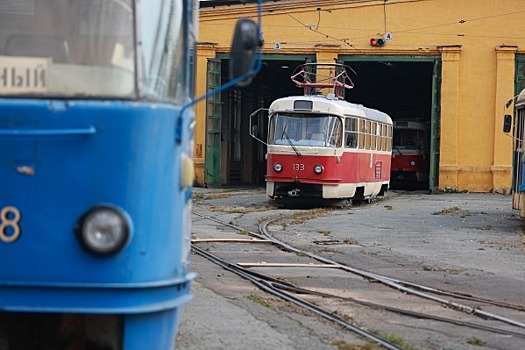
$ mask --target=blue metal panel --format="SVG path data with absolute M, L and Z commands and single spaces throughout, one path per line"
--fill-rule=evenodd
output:
M 175 343 L 174 330 L 177 329 L 181 320 L 181 315 L 183 311 L 182 307 L 176 309 L 150 314 L 129 315 L 125 316 L 124 343 L 124 349 L 129 350 L 160 349 L 174 349 Z
M 38 100 L 1 100 L 0 129 L 0 208 L 13 207 L 20 211 L 20 219 L 16 224 L 20 229 L 20 236 L 13 242 L 0 241 L 1 265 L 10 267 L 0 269 L 0 310 L 19 306 L 34 310 L 97 310 L 102 313 L 112 309 L 145 310 L 172 307 L 184 297 L 193 274 L 189 273 L 183 243 L 185 215 L 191 215 L 191 200 L 191 188 L 180 189 L 180 160 L 182 154 L 189 154 L 189 129 L 185 129 L 183 142 L 175 143 L 175 130 L 179 109 L 175 106 L 134 103 L 99 101 L 81 101 L 69 102 Z M 93 255 L 82 248 L 72 230 L 79 217 L 93 206 L 100 204 L 112 204 L 126 212 L 132 223 L 131 241 L 120 253 L 107 257 Z M 159 296 L 150 299 L 140 290 L 151 290 Z M 13 230 L 6 227 L 4 234 L 12 234 Z M 57 298 L 68 298 L 72 300 L 57 302 Z M 139 300 L 134 300 L 127 293 L 133 293 Z M 190 125 L 186 119 L 181 125 Z

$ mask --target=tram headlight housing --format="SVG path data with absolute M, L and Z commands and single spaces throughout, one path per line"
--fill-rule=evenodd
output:
M 282 164 L 278 163 L 275 163 L 273 168 L 275 168 L 273 169 L 277 172 L 281 172 L 283 168 Z
M 412 160 L 410 163 L 411 166 L 415 166 L 416 165 L 416 161 Z
M 109 206 L 96 206 L 87 211 L 78 221 L 75 230 L 78 240 L 85 249 L 93 254 L 106 256 L 115 254 L 121 250 L 129 240 L 130 232 L 130 225 L 127 216 L 119 209 Z
M 323 166 L 319 165 L 316 165 L 314 168 L 314 172 L 317 174 L 321 174 L 324 170 Z

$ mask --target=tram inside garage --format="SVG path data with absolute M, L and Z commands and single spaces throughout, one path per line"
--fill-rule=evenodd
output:
M 437 185 L 437 166 L 439 159 L 439 116 L 438 111 L 439 101 L 438 90 L 439 60 L 435 58 L 390 58 L 378 56 L 354 57 L 350 56 L 339 61 L 350 67 L 356 72 L 348 72 L 355 85 L 353 90 L 347 91 L 345 98 L 349 102 L 362 104 L 367 107 L 380 110 L 390 115 L 394 122 L 416 121 L 427 126 L 426 132 L 422 133 L 427 150 L 423 163 L 429 174 L 418 181 L 396 173 L 391 179 L 391 189 L 414 190 L 428 190 Z M 224 92 L 216 103 L 220 104 L 221 130 L 207 130 L 206 185 L 212 187 L 245 185 L 256 186 L 263 186 L 266 169 L 265 153 L 266 147 L 252 138 L 249 132 L 250 114 L 260 108 L 267 108 L 277 98 L 303 94 L 303 90 L 295 86 L 290 77 L 297 66 L 306 62 L 314 62 L 316 56 L 282 55 L 264 55 L 260 72 L 249 87 L 243 88 L 236 87 Z M 258 118 L 258 136 L 264 140 L 266 136 L 266 115 Z M 221 60 L 219 75 L 225 80 L 228 76 L 229 60 L 226 58 Z M 400 146 L 397 150 L 394 144 L 393 156 L 409 153 L 410 146 Z M 218 116 L 210 112 L 210 102 L 208 101 L 207 119 Z M 221 137 L 210 137 L 212 133 L 218 133 Z

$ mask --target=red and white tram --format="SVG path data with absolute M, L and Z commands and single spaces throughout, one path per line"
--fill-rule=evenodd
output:
M 344 89 L 353 87 L 346 73 L 347 66 L 339 64 L 317 64 L 314 68 L 306 64 L 300 67 L 302 80 L 297 73 L 291 78 L 297 85 L 304 88 L 306 95 L 281 98 L 274 101 L 268 111 L 268 117 L 266 193 L 270 201 L 280 204 L 347 205 L 353 200 L 368 200 L 384 194 L 389 187 L 391 166 L 392 138 L 393 127 L 391 118 L 385 113 L 356 104 L 350 103 L 344 100 Z M 327 78 L 323 81 L 319 79 L 320 74 L 325 74 Z M 258 138 L 252 132 L 258 129 L 251 126 L 252 136 Z M 316 72 L 317 80 L 313 79 L 312 71 Z M 328 93 L 323 97 L 322 88 Z
M 406 182 L 408 181 L 420 183 L 428 182 L 429 172 L 429 146 L 427 134 L 428 134 L 428 124 L 423 122 L 404 120 L 396 120 L 394 123 L 392 162 L 392 181 L 398 180 Z

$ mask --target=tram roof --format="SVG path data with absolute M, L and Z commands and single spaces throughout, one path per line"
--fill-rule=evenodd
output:
M 294 102 L 299 100 L 304 101 L 313 101 L 313 106 L 311 112 L 316 113 L 327 113 L 342 116 L 356 116 L 388 124 L 392 124 L 392 120 L 389 115 L 378 110 L 366 107 L 360 104 L 355 104 L 345 100 L 329 99 L 325 96 L 319 96 L 310 95 L 306 96 L 295 96 L 285 97 L 275 100 L 271 105 L 269 109 L 271 114 L 279 111 L 284 112 L 310 112 L 310 110 L 298 109 L 300 110 L 294 110 Z
M 525 89 L 523 89 L 518 96 L 516 100 L 515 105 L 516 108 L 525 106 Z

